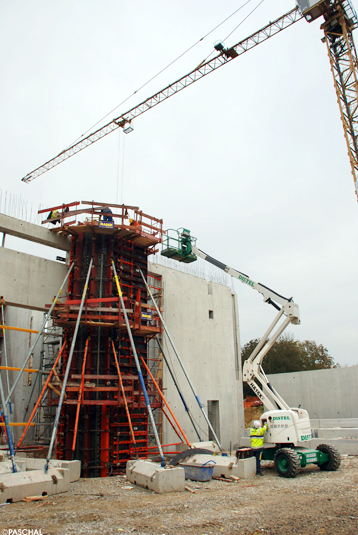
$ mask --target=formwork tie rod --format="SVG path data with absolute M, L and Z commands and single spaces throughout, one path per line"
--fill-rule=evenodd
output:
M 50 444 L 46 461 L 44 469 L 45 474 L 47 474 L 56 435 L 58 425 L 66 388 L 67 383 L 70 371 L 70 368 L 75 346 L 81 318 L 83 308 L 87 292 L 90 275 L 93 263 L 93 257 L 91 259 L 88 270 L 85 284 L 83 290 L 82 297 L 74 332 L 71 346 L 67 364 L 60 397 L 59 402 L 56 413 Z
M 128 319 L 127 313 L 125 309 L 124 302 L 121 289 L 118 278 L 114 262 L 112 259 L 112 264 L 114 275 L 115 280 L 121 304 L 121 306 L 131 344 L 133 354 L 137 369 L 145 400 L 148 413 L 152 426 L 161 459 L 161 465 L 163 468 L 166 464 L 161 446 L 154 419 L 146 389 L 142 373 L 133 338 Z
M 204 409 L 204 406 L 201 402 L 197 393 L 196 392 L 187 372 L 176 348 L 168 330 L 158 307 L 154 299 L 148 284 L 140 268 L 139 270 L 147 290 L 149 296 L 156 310 L 165 331 L 171 344 L 180 365 L 191 389 L 202 413 L 210 429 L 219 448 L 222 454 L 224 453 L 222 447 L 209 419 Z

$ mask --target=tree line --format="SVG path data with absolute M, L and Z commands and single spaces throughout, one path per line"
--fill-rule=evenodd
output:
M 262 365 L 265 373 L 270 374 L 294 372 L 322 369 L 326 369 L 339 366 L 329 354 L 328 349 L 321 344 L 318 344 L 314 341 L 307 340 L 301 341 L 294 340 L 292 335 L 286 334 L 279 338 L 270 350 L 265 357 Z M 241 352 L 242 364 L 250 356 L 261 339 L 253 339 L 244 345 Z M 250 387 L 244 383 L 244 395 L 252 395 Z

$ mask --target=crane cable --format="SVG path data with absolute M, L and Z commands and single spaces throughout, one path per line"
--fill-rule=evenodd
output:
M 265 0 L 261 0 L 257 5 L 232 31 L 227 35 L 223 41 L 225 43 L 226 40 L 243 24 L 256 10 L 264 1 Z M 214 52 L 213 50 L 203 61 L 202 63 L 205 63 Z
M 92 126 L 83 134 L 79 137 L 64 150 L 66 150 L 75 144 L 89 132 L 111 114 L 147 85 L 161 74 L 191 50 L 207 37 L 228 20 L 249 3 L 253 0 L 247 0 L 244 4 L 237 9 L 220 23 L 185 51 L 167 65 L 135 91 L 104 116 Z M 235 31 L 251 14 L 257 7 L 232 31 Z M 265 0 L 261 0 L 261 4 L 262 2 Z M 228 35 L 230 36 L 233 32 Z

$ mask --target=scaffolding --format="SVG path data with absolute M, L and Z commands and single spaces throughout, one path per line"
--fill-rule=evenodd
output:
M 144 361 L 161 390 L 162 385 L 161 368 L 161 355 L 152 349 L 148 352 L 148 342 L 161 334 L 161 325 L 155 309 L 148 299 L 147 291 L 139 271 L 146 277 L 161 306 L 161 278 L 148 273 L 148 256 L 156 252 L 156 247 L 162 240 L 162 220 L 144 214 L 138 207 L 82 201 L 62 205 L 44 210 L 39 213 L 51 212 L 55 217 L 43 220 L 43 224 L 54 224 L 53 232 L 67 233 L 71 238 L 70 264 L 75 263 L 68 281 L 67 296 L 57 301 L 52 314 L 52 328 L 58 337 L 44 341 L 42 386 L 50 371 L 54 370 L 45 395 L 42 399 L 38 423 L 48 424 L 53 421 L 65 382 L 62 407 L 60 411 L 56 440 L 56 458 L 66 460 L 81 459 L 83 477 L 104 477 L 118 473 L 124 469 L 127 461 L 138 455 L 143 458 L 156 453 L 153 430 L 148 421 L 148 414 L 119 297 L 113 277 L 112 260 L 119 277 L 125 310 L 137 353 Z M 162 436 L 162 401 L 149 374 L 143 365 L 142 371 L 158 435 Z M 64 379 L 74 336 L 75 342 L 67 383 Z M 82 307 L 82 295 L 88 270 L 90 272 L 87 293 Z M 56 368 L 54 362 L 60 346 L 63 341 L 63 351 Z M 48 441 L 50 436 L 43 429 L 37 440 Z M 81 309 L 78 332 L 75 327 Z

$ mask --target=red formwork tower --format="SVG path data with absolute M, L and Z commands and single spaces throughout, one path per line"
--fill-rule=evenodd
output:
M 67 297 L 58 302 L 54 310 L 53 320 L 55 325 L 62 327 L 66 343 L 58 376 L 59 386 L 64 375 L 89 265 L 92 258 L 93 263 L 79 328 L 57 434 L 56 458 L 66 460 L 81 459 L 83 477 L 105 477 L 123 470 L 126 462 L 136 454 L 143 458 L 148 458 L 148 426 L 147 411 L 112 270 L 112 259 L 115 264 L 123 295 L 125 306 L 138 355 L 147 361 L 147 345 L 149 340 L 161 332 L 159 320 L 148 300 L 147 293 L 139 268 L 147 280 L 148 255 L 155 253 L 155 248 L 162 240 L 162 220 L 146 215 L 136 207 L 89 202 L 81 202 L 56 207 L 59 226 L 54 231 L 71 235 L 70 263 L 75 263 L 69 279 Z M 48 403 L 56 406 L 59 398 L 55 388 L 48 393 Z M 161 399 L 151 395 L 151 408 L 161 410 Z M 121 391 L 114 351 L 118 359 L 125 399 Z M 125 402 L 126 400 L 136 444 L 134 448 Z M 153 389 L 144 367 L 142 371 L 149 392 Z

